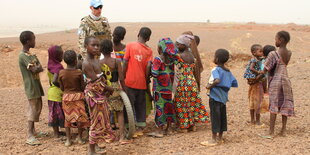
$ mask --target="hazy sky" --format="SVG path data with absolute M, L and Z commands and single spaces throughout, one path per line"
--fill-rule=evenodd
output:
M 310 24 L 310 0 L 103 0 L 104 5 L 103 10 L 103 16 L 107 16 L 110 22 L 172 22 L 204 22 L 209 19 L 212 22 L 245 22 L 254 21 L 258 23 L 276 23 L 283 24 L 293 22 L 299 24 Z M 89 0 L 0 0 L 0 33 L 7 29 L 26 28 L 44 27 L 52 29 L 69 29 L 78 27 L 80 19 L 84 16 L 90 14 L 89 4 Z

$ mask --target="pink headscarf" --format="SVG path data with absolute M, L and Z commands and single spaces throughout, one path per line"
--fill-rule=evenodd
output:
M 194 36 L 186 34 L 182 34 L 184 35 L 179 36 L 176 41 L 181 44 L 183 44 L 187 46 L 188 48 L 190 46 L 191 40 L 195 39 L 194 38 Z
M 48 49 L 48 70 L 49 72 L 58 74 L 61 69 L 64 69 L 61 63 L 60 56 L 58 52 L 58 49 L 62 47 L 59 46 L 53 46 Z

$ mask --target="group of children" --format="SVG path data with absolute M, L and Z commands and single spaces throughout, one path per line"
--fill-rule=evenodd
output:
M 148 133 L 149 136 L 162 137 L 169 133 L 172 122 L 182 132 L 196 131 L 195 123 L 207 123 L 211 118 L 212 132 L 212 139 L 200 144 L 209 146 L 216 145 L 223 142 L 223 132 L 227 130 L 226 102 L 228 101 L 228 92 L 231 87 L 238 87 L 237 81 L 225 64 L 229 59 L 229 52 L 224 49 L 215 50 L 214 61 L 216 67 L 212 69 L 210 80 L 206 87 L 209 92 L 209 98 L 210 116 L 202 102 L 200 95 L 200 74 L 203 70 L 194 66 L 203 66 L 197 48 L 199 37 L 195 38 L 192 32 L 185 32 L 173 42 L 170 38 L 163 38 L 159 41 L 157 50 L 159 55 L 153 59 L 153 51 L 146 43 L 150 38 L 152 30 L 144 26 L 139 31 L 137 41 L 125 45 L 121 42 L 124 38 L 126 31 L 124 27 L 118 26 L 113 33 L 113 41 L 105 40 L 101 42 L 95 37 L 86 37 L 84 44 L 87 54 L 80 66 L 75 51 L 69 50 L 64 52 L 60 46 L 51 46 L 48 51 L 48 74 L 50 86 L 48 90 L 49 126 L 53 127 L 55 138 L 60 136 L 59 127 L 65 127 L 67 139 L 65 143 L 66 147 L 72 145 L 70 128 L 78 128 L 77 142 L 81 144 L 85 143 L 82 136 L 82 131 L 89 131 L 89 153 L 94 155 L 96 146 L 103 142 L 112 142 L 119 138 L 121 144 L 131 143 L 125 136 L 125 125 L 127 121 L 127 115 L 119 93 L 124 90 L 129 97 L 133 110 L 137 128 L 135 136 L 143 135 L 143 130 L 146 125 L 147 110 L 146 101 L 151 77 L 153 79 L 152 98 L 154 102 L 154 108 L 156 131 Z M 260 119 L 261 105 L 264 95 L 267 91 L 267 82 L 269 92 L 271 117 L 270 134 L 274 134 L 274 123 L 276 114 L 280 112 L 283 118 L 283 125 L 282 132 L 284 135 L 287 116 L 294 115 L 292 92 L 286 69 L 291 55 L 285 46 L 289 41 L 289 33 L 282 31 L 276 34 L 276 46 L 279 47 L 278 51 L 272 46 L 253 45 L 251 51 L 253 56 L 244 76 L 250 85 L 249 94 L 251 122 L 261 126 Z M 37 145 L 41 144 L 36 138 L 40 133 L 35 132 L 34 122 L 38 122 L 42 106 L 43 91 L 38 74 L 43 71 L 42 67 L 35 54 L 28 50 L 35 47 L 35 35 L 30 31 L 23 31 L 20 36 L 20 40 L 24 47 L 19 57 L 19 63 L 23 78 L 27 97 L 29 101 L 28 120 L 28 137 L 26 143 L 32 145 Z M 116 120 L 120 129 L 118 135 L 111 128 Z M 63 59 L 68 66 L 64 69 L 61 63 Z M 117 119 L 111 119 L 115 112 Z M 173 86 L 176 82 L 175 91 Z M 102 53 L 103 58 L 99 59 Z M 267 58 L 262 59 L 263 55 Z
M 281 131 L 279 135 L 284 135 L 286 130 L 287 116 L 294 116 L 294 105 L 292 89 L 290 80 L 289 80 L 286 67 L 290 60 L 291 56 L 291 51 L 288 50 L 286 46 L 290 40 L 290 36 L 288 32 L 284 31 L 279 31 L 275 37 L 275 43 L 276 47 L 271 45 L 267 45 L 263 47 L 261 45 L 257 44 L 252 45 L 251 50 L 253 57 L 250 61 L 246 69 L 244 76 L 248 81 L 249 87 L 249 91 L 248 95 L 251 119 L 251 123 L 257 125 L 257 127 L 261 127 L 265 125 L 260 122 L 260 114 L 263 112 L 270 111 L 270 131 L 269 135 L 261 137 L 268 138 L 272 138 L 274 135 L 274 129 L 276 117 L 276 114 L 280 113 L 282 116 L 282 127 Z M 267 101 L 263 98 L 269 98 L 269 101 L 265 102 Z M 275 49 L 278 47 L 278 50 Z

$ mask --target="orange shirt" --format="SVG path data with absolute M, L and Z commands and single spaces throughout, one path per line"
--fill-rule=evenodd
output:
M 148 62 L 151 62 L 153 58 L 152 57 L 152 49 L 138 42 L 134 42 L 126 45 L 126 51 L 125 53 L 124 60 L 128 62 L 128 64 L 125 81 L 125 85 L 131 88 L 138 89 L 147 89 L 146 80 L 146 69 Z

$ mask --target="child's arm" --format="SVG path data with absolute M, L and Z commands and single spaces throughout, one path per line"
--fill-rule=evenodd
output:
M 54 73 L 54 76 L 52 82 L 55 86 L 60 87 L 58 79 L 59 75 L 60 74 Z
M 121 86 L 123 90 L 125 90 L 125 86 L 124 77 L 122 65 L 120 61 L 118 59 L 117 61 L 118 71 L 119 77 L 119 81 Z
M 255 69 L 254 68 L 257 62 L 251 62 L 250 69 L 253 73 L 258 74 L 260 74 L 258 73 L 260 72 Z
M 83 68 L 83 72 L 86 76 L 88 78 L 92 81 L 94 81 L 98 79 L 97 75 L 94 70 L 92 66 L 88 63 L 83 63 L 82 68 Z
M 85 84 L 83 73 L 81 73 L 80 78 L 80 82 L 81 90 L 84 90 L 86 86 L 86 82 Z
M 43 72 L 43 69 L 40 63 L 32 63 L 28 64 L 28 69 L 33 73 L 38 73 Z
M 59 82 L 59 87 L 63 92 L 64 90 L 63 83 L 61 77 L 62 76 L 58 76 L 58 79 L 57 79 Z
M 218 84 L 220 83 L 220 79 L 215 79 L 212 84 L 208 83 L 206 87 L 206 89 L 210 89 L 214 87 Z

